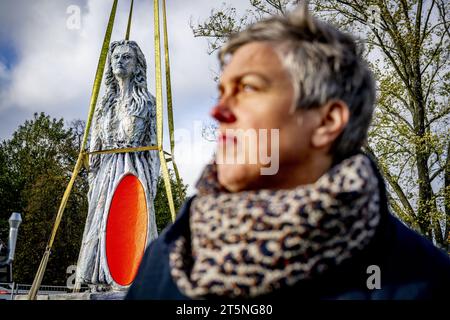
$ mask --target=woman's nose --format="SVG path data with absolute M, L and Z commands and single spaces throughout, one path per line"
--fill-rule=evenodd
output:
M 216 106 L 214 106 L 210 112 L 210 114 L 213 118 L 222 123 L 232 123 L 236 121 L 236 117 L 235 116 L 228 107 L 224 106 L 223 102 L 219 102 Z

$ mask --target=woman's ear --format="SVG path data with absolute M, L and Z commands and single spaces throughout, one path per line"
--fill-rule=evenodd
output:
M 312 143 L 313 147 L 318 148 L 322 148 L 331 146 L 345 128 L 349 120 L 350 114 L 349 108 L 345 102 L 341 100 L 331 100 L 321 107 L 318 110 L 321 117 L 321 121 L 319 126 L 314 130 L 312 137 Z

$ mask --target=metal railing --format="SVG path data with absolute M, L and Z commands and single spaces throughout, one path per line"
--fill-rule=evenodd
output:
M 6 294 L 0 294 L 0 300 L 2 296 L 6 299 L 8 295 L 10 300 L 14 300 L 15 295 L 27 295 L 31 289 L 31 285 L 24 284 L 8 283 L 0 283 L 0 291 L 6 291 Z M 66 286 L 42 285 L 41 285 L 38 292 L 39 295 L 49 295 L 67 293 L 72 293 L 73 289 Z M 79 292 L 84 292 L 90 289 L 86 286 L 82 286 Z

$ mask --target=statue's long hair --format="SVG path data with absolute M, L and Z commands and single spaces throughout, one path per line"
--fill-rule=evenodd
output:
M 147 84 L 146 73 L 147 67 L 144 55 L 136 42 L 127 40 L 123 40 L 117 41 L 111 43 L 108 53 L 105 77 L 106 90 L 101 102 L 100 111 L 106 110 L 115 104 L 118 98 L 119 90 L 118 82 L 113 73 L 111 62 L 112 54 L 117 47 L 123 45 L 128 45 L 134 50 L 137 60 L 136 69 L 130 80 L 130 84 L 132 89 L 132 101 L 128 108 L 129 113 L 133 115 L 139 115 L 146 106 L 148 102 L 152 100 L 147 88 Z

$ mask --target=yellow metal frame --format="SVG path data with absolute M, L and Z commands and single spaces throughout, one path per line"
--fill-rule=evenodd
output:
M 155 64 L 156 90 L 157 132 L 157 145 L 132 148 L 126 148 L 86 152 L 85 150 L 95 109 L 97 102 L 102 80 L 115 19 L 117 8 L 118 0 L 114 0 L 111 11 L 99 59 L 96 73 L 91 96 L 88 117 L 81 146 L 79 155 L 70 179 L 63 196 L 57 214 L 50 238 L 36 274 L 28 296 L 28 300 L 35 300 L 44 275 L 54 241 L 69 197 L 76 179 L 83 165 L 88 167 L 88 156 L 92 154 L 123 153 L 155 150 L 159 151 L 159 155 L 165 187 L 171 213 L 172 221 L 174 221 L 176 216 L 168 169 L 167 162 L 171 161 L 173 165 L 177 180 L 178 187 L 181 188 L 179 174 L 174 159 L 174 134 L 172 102 L 170 75 L 170 68 L 168 42 L 166 11 L 165 0 L 162 0 L 163 4 L 163 18 L 166 80 L 167 98 L 168 118 L 170 138 L 171 155 L 163 150 L 163 105 L 161 61 L 159 0 L 154 0 Z M 129 40 L 131 28 L 134 0 L 131 0 L 130 9 L 125 39 Z M 164 155 L 168 156 L 167 160 Z

